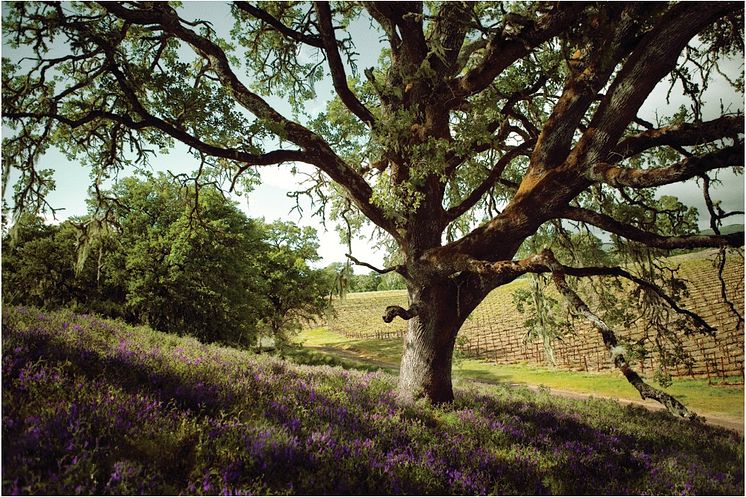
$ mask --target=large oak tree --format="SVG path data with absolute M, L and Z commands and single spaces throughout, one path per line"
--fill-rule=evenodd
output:
M 742 57 L 743 4 L 735 2 L 633 3 L 510 3 L 422 2 L 252 3 L 238 1 L 229 6 L 235 23 L 229 38 L 221 38 L 208 22 L 187 19 L 177 5 L 156 2 L 20 3 L 8 6 L 4 21 L 5 43 L 32 51 L 29 61 L 3 61 L 3 117 L 13 132 L 4 145 L 4 183 L 11 165 L 22 173 L 14 194 L 17 209 L 41 207 L 50 176 L 36 166 L 41 153 L 51 144 L 92 167 L 97 180 L 126 165 L 146 161 L 151 150 L 183 142 L 201 162 L 195 182 L 227 180 L 233 184 L 261 166 L 305 162 L 318 170 L 307 193 L 332 202 L 338 217 L 354 225 L 356 215 L 366 217 L 395 244 L 401 263 L 381 271 L 396 271 L 407 280 L 409 308 L 389 307 L 383 319 L 409 319 L 398 387 L 404 397 L 425 396 L 436 402 L 452 400 L 451 365 L 456 335 L 465 319 L 490 291 L 527 273 L 548 273 L 575 310 L 595 323 L 613 360 L 642 395 L 659 399 L 680 415 L 690 415 L 681 405 L 643 382 L 629 364 L 614 332 L 565 278 L 622 277 L 705 331 L 709 326 L 680 307 L 662 285 L 620 266 L 576 264 L 583 259 L 561 261 L 551 249 L 517 256 L 534 234 L 549 227 L 558 238 L 570 224 L 610 234 L 619 247 L 665 249 L 741 246 L 744 234 L 720 235 L 717 228 L 727 215 L 710 196 L 710 182 L 721 168 L 743 168 L 743 116 L 725 110 L 715 120 L 702 117 L 702 93 L 724 56 Z M 676 223 L 688 210 L 679 203 L 669 209 L 655 199 L 653 188 L 694 178 L 702 184 L 715 235 L 702 236 Z M 693 104 L 668 120 L 652 123 L 637 115 L 653 89 L 668 76 L 677 82 L 671 87 L 691 98 Z M 349 25 L 366 19 L 385 44 L 376 66 L 356 72 L 355 42 Z M 314 98 L 314 82 L 328 77 L 336 95 L 320 116 L 305 116 L 303 105 Z M 285 96 L 294 110 L 285 116 L 261 95 Z M 743 91 L 740 77 L 734 91 Z

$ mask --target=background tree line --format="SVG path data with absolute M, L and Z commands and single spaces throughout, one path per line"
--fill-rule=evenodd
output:
M 334 272 L 313 268 L 308 264 L 319 259 L 317 235 L 315 229 L 278 221 L 271 223 L 247 217 L 214 186 L 186 186 L 163 174 L 120 180 L 110 193 L 113 200 L 103 208 L 92 203 L 87 216 L 68 220 L 56 225 L 48 224 L 40 217 L 27 215 L 3 235 L 2 276 L 2 294 L 4 303 L 32 305 L 50 309 L 65 307 L 121 318 L 129 322 L 147 324 L 158 330 L 191 335 L 205 341 L 247 346 L 255 344 L 258 336 L 272 336 L 282 342 L 305 321 L 323 316 L 334 281 Z

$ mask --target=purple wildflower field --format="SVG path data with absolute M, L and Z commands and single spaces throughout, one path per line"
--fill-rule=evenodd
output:
M 727 430 L 677 421 L 665 415 L 600 400 L 574 401 L 505 386 L 463 388 L 452 405 L 436 407 L 424 403 L 402 404 L 394 396 L 395 377 L 382 373 L 366 373 L 325 366 L 307 366 L 166 334 L 66 311 L 51 313 L 20 307 L 4 307 L 2 319 L 3 360 L 2 381 L 2 493 L 8 494 L 533 494 L 744 494 L 743 437 Z

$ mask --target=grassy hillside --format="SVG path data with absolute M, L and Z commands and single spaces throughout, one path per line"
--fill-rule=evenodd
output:
M 642 402 L 639 393 L 619 371 L 585 372 L 564 371 L 553 368 L 538 367 L 524 363 L 507 365 L 462 356 L 457 359 L 453 369 L 454 381 L 516 384 L 545 387 L 554 391 L 599 396 L 633 402 Z M 394 372 L 398 371 L 402 350 L 402 339 L 352 339 L 323 328 L 317 328 L 303 331 L 296 339 L 304 347 L 292 353 L 301 355 L 305 361 L 320 363 L 327 361 L 347 364 L 356 368 L 383 369 Z M 726 379 L 726 384 L 709 384 L 707 380 L 699 379 L 678 378 L 664 390 L 678 399 L 699 415 L 711 420 L 715 418 L 727 419 L 733 423 L 743 424 L 744 410 L 744 391 L 742 385 L 732 385 L 740 381 L 740 376 Z M 648 400 L 644 404 L 653 409 L 661 407 L 656 401 Z M 662 388 L 654 381 L 650 381 L 655 387 Z
M 349 494 L 743 494 L 743 438 L 732 432 L 674 420 L 666 416 L 601 400 L 569 401 L 522 389 L 497 386 L 488 390 L 459 390 L 454 405 L 399 404 L 393 391 L 394 378 L 382 373 L 365 373 L 328 367 L 301 366 L 232 349 L 203 345 L 198 342 L 65 311 L 48 314 L 28 308 L 3 308 L 3 351 L 2 492 L 8 494 L 244 494 L 248 493 Z

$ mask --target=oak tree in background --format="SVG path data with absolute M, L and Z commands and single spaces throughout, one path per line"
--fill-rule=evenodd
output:
M 367 217 L 398 249 L 402 263 L 381 271 L 396 271 L 407 280 L 409 308 L 389 307 L 384 319 L 409 319 L 398 387 L 403 397 L 424 396 L 439 403 L 452 400 L 451 369 L 454 344 L 462 323 L 491 290 L 527 273 L 551 273 L 553 282 L 575 310 L 593 322 L 610 351 L 611 359 L 643 396 L 659 399 L 680 416 L 691 415 L 679 403 L 643 382 L 630 367 L 612 329 L 589 307 L 567 278 L 627 278 L 658 306 L 681 310 L 655 271 L 631 273 L 620 267 L 584 263 L 582 246 L 561 264 L 550 249 L 513 258 L 543 225 L 562 233 L 571 225 L 609 232 L 622 252 L 689 248 L 741 246 L 744 233 L 718 235 L 719 222 L 729 215 L 710 196 L 710 182 L 721 168 L 743 169 L 743 116 L 725 108 L 715 120 L 702 118 L 702 93 L 724 56 L 743 57 L 743 4 L 734 2 L 632 3 L 468 3 L 464 2 L 256 3 L 238 1 L 229 6 L 235 22 L 229 38 L 221 38 L 208 22 L 188 18 L 175 4 L 126 2 L 9 5 L 4 21 L 5 43 L 29 47 L 35 57 L 26 62 L 3 60 L 3 116 L 15 133 L 4 143 L 4 165 L 21 171 L 14 202 L 19 210 L 41 207 L 49 176 L 37 168 L 38 155 L 52 145 L 90 166 L 98 178 L 131 163 L 144 163 L 151 151 L 185 143 L 199 160 L 201 181 L 238 180 L 261 166 L 295 162 L 314 165 L 318 173 L 307 192 L 331 201 L 330 210 L 352 227 Z M 702 184 L 715 235 L 701 236 L 674 222 L 688 210 L 663 208 L 654 198 L 654 188 L 695 178 Z M 691 108 L 652 124 L 637 114 L 656 85 L 670 76 L 692 101 Z M 353 33 L 348 29 L 355 20 L 371 24 L 385 42 L 376 66 L 357 71 Z M 337 94 L 320 116 L 306 116 L 304 104 L 315 97 L 314 84 L 327 77 Z M 284 96 L 292 106 L 293 116 L 283 115 L 261 95 Z M 707 324 L 684 311 L 683 317 L 692 327 L 707 330 Z M 734 91 L 742 93 L 743 77 L 732 82 Z M 50 50 L 55 39 L 65 50 Z
M 86 275 L 75 275 L 77 229 L 70 223 L 63 223 L 58 226 L 45 224 L 41 218 L 30 214 L 25 214 L 16 221 L 15 243 L 10 245 L 8 237 L 3 238 L 2 269 L 2 298 L 4 303 L 11 305 L 21 304 L 49 308 L 55 308 L 67 305 L 73 307 L 81 303 L 87 303 L 96 299 L 97 289 L 95 283 L 96 275 L 87 268 Z M 81 285 L 81 281 L 88 281 L 92 284 Z
M 329 303 L 327 298 L 332 281 L 324 270 L 310 268 L 309 263 L 319 260 L 317 233 L 312 227 L 299 227 L 291 222 L 276 221 L 262 226 L 262 239 L 264 244 L 260 253 L 255 254 L 261 273 L 261 287 L 255 290 L 263 301 L 259 326 L 259 333 L 273 337 L 277 344 L 285 344 L 291 334 L 300 330 L 303 324 L 316 321 L 323 317 Z
M 260 291 L 263 286 L 262 265 L 258 260 L 264 249 L 261 224 L 249 219 L 215 188 L 202 187 L 197 195 L 193 186 L 184 187 L 162 174 L 144 179 L 130 177 L 119 181 L 110 195 L 118 200 L 106 213 L 115 247 L 105 258 L 105 273 L 113 285 L 123 289 L 125 316 L 132 321 L 145 323 L 160 331 L 176 331 L 194 336 L 206 341 L 219 341 L 246 346 L 254 344 L 257 328 L 264 304 Z M 97 222 L 97 218 L 92 215 L 86 228 Z

